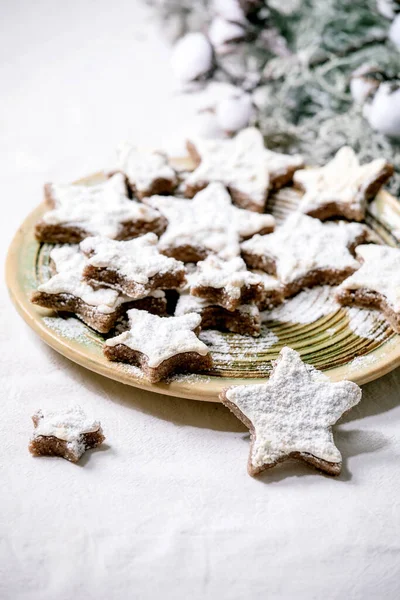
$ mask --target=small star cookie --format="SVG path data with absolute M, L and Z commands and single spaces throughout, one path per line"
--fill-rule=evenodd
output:
M 146 204 L 158 210 L 168 221 L 167 230 L 161 235 L 159 247 L 161 252 L 184 262 L 196 262 L 204 259 L 211 253 L 217 254 L 222 258 L 228 259 L 240 255 L 240 241 L 248 238 L 257 233 L 266 233 L 273 231 L 275 222 L 273 216 L 265 214 L 261 215 L 233 206 L 229 194 L 221 183 L 212 183 L 190 200 L 172 197 L 156 196 L 143 199 Z
M 153 383 L 159 382 L 175 372 L 199 372 L 211 368 L 212 362 L 207 346 L 199 340 L 196 334 L 200 331 L 201 316 L 193 313 L 178 317 L 159 317 L 140 310 L 132 309 L 128 313 L 130 329 L 122 334 L 107 340 L 103 347 L 105 356 L 111 361 L 120 361 L 139 366 L 148 380 Z
M 337 153 L 334 158 L 323 167 L 300 170 L 295 173 L 293 179 L 294 183 L 306 192 L 301 199 L 299 209 L 310 216 L 324 220 L 331 217 L 344 217 L 350 220 L 362 221 L 365 217 L 367 202 L 375 196 L 381 187 L 393 174 L 393 166 L 383 159 L 377 159 L 361 166 L 355 153 L 350 147 L 344 146 Z
M 362 390 L 354 383 L 349 381 L 332 383 L 327 376 L 313 367 L 304 363 L 297 352 L 285 346 L 274 366 L 270 378 L 264 385 L 245 385 L 228 388 L 221 393 L 220 400 L 251 430 L 251 446 L 248 467 L 249 474 L 254 476 L 290 458 L 300 459 L 331 475 L 340 475 L 342 463 L 341 454 L 333 442 L 332 427 L 341 416 L 361 401 Z
M 217 305 L 213 304 L 206 300 L 186 293 L 179 296 L 175 311 L 175 316 L 181 316 L 190 313 L 195 313 L 201 315 L 201 329 L 215 329 L 244 335 L 248 335 L 256 337 L 260 334 L 261 326 L 261 319 L 258 307 L 254 304 L 245 304 L 239 305 L 232 311 Z
M 101 235 L 115 239 L 130 239 L 150 231 L 160 234 L 165 228 L 165 220 L 158 212 L 151 208 L 128 198 L 124 175 L 117 173 L 104 182 L 96 185 L 66 185 L 46 184 L 45 189 L 45 200 L 50 209 L 36 225 L 35 232 L 36 237 L 40 242 L 57 243 L 76 243 L 91 235 Z
M 388 246 L 370 245 L 361 245 L 356 248 L 356 255 L 360 260 L 362 265 L 356 272 L 342 282 L 337 291 L 336 297 L 341 305 L 351 305 L 373 309 L 379 309 L 383 314 L 395 332 L 400 334 L 400 249 Z
M 204 260 L 198 263 L 197 268 L 194 274 L 190 276 L 190 293 L 193 295 L 208 301 L 209 303 L 218 305 L 230 311 L 235 310 L 240 304 L 256 303 L 261 302 L 264 291 L 261 278 L 257 275 L 248 271 L 246 265 L 242 258 L 238 257 L 225 261 L 214 255 L 211 255 Z
M 126 176 L 128 183 L 133 195 L 141 199 L 146 196 L 150 196 L 155 194 L 172 193 L 178 182 L 177 176 L 173 168 L 169 165 L 167 156 L 163 153 L 159 151 L 147 151 L 141 150 L 129 144 L 125 144 L 118 150 L 118 168 Z
M 37 291 L 32 294 L 31 302 L 45 308 L 65 312 L 71 312 L 76 314 L 88 325 L 100 333 L 108 333 L 113 327 L 117 319 L 129 308 L 136 307 L 163 314 L 166 312 L 166 301 L 165 294 L 159 290 L 140 300 L 135 301 L 113 289 L 105 287 L 95 289 L 83 279 L 83 272 L 87 264 L 87 260 L 77 247 L 68 245 L 54 248 L 49 255 L 57 271 L 55 275 L 38 287 Z
M 257 235 L 242 244 L 242 255 L 249 268 L 261 269 L 271 274 L 275 274 L 283 285 L 285 297 L 293 295 L 305 287 L 311 287 L 315 285 L 329 284 L 334 285 L 339 283 L 357 269 L 359 264 L 351 252 L 357 245 L 369 239 L 369 234 L 366 227 L 358 223 L 322 223 L 317 219 L 298 213 L 294 213 L 272 234 L 263 236 Z
M 303 159 L 297 155 L 291 156 L 273 152 L 265 148 L 263 138 L 259 130 L 251 127 L 243 130 L 232 139 L 224 140 L 206 140 L 201 138 L 187 142 L 188 151 L 198 167 L 186 178 L 184 192 L 186 196 L 191 197 L 212 182 L 221 182 L 229 189 L 233 202 L 239 207 L 257 212 L 264 212 L 266 201 L 270 189 L 277 189 L 290 182 L 295 171 L 305 165 Z
M 78 462 L 86 450 L 99 446 L 105 439 L 100 423 L 87 418 L 85 414 L 79 406 L 54 412 L 43 413 L 40 409 L 33 415 L 34 431 L 29 446 L 29 451 L 35 456 L 59 456 L 74 463 Z
M 106 286 L 119 291 L 133 299 L 140 299 L 147 296 L 156 289 L 173 289 L 181 287 L 185 282 L 185 268 L 183 263 L 160 254 L 157 248 L 158 237 L 152 232 L 138 238 L 128 241 L 116 241 L 101 236 L 86 238 L 80 245 L 81 251 L 89 258 L 83 272 L 84 279 L 93 286 Z

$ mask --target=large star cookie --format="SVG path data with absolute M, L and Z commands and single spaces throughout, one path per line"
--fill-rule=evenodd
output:
M 164 294 L 154 296 L 150 295 L 146 298 L 132 303 L 132 299 L 111 288 L 103 287 L 95 289 L 83 279 L 83 272 L 87 264 L 87 260 L 84 255 L 80 253 L 78 248 L 73 246 L 63 246 L 52 249 L 50 256 L 55 266 L 57 273 L 46 282 L 40 285 L 32 295 L 31 301 L 37 305 L 54 310 L 75 313 L 88 325 L 100 333 L 106 333 L 110 331 L 118 318 L 130 307 L 136 307 L 163 314 L 166 310 L 166 300 Z
M 365 241 L 369 238 L 369 233 L 365 226 L 358 223 L 322 223 L 317 219 L 298 213 L 294 213 L 272 234 L 263 236 L 257 235 L 242 244 L 242 256 L 249 267 L 257 269 L 261 269 L 271 274 L 276 274 L 284 287 L 284 293 L 285 297 L 293 295 L 305 287 L 311 287 L 315 285 L 328 284 L 334 285 L 339 283 L 358 268 L 359 264 L 351 252 L 356 245 Z
M 165 228 L 165 220 L 158 212 L 151 208 L 128 198 L 124 176 L 119 173 L 114 175 L 104 182 L 96 185 L 64 185 L 46 184 L 45 189 L 45 200 L 50 209 L 36 225 L 35 234 L 39 241 L 51 243 L 76 243 L 91 235 L 101 235 L 115 239 L 129 239 L 150 231 L 160 234 Z
M 240 255 L 240 241 L 248 238 L 257 233 L 267 233 L 274 229 L 274 218 L 268 214 L 261 215 L 233 206 L 229 194 L 221 183 L 213 183 L 196 195 L 192 201 L 179 198 L 159 196 L 144 199 L 145 203 L 161 212 L 168 222 L 167 230 L 161 235 L 159 247 L 161 252 L 184 262 L 196 262 L 204 259 L 211 253 L 217 254 L 222 258 L 228 259 Z
M 380 310 L 396 333 L 400 333 L 400 249 L 386 246 L 364 245 L 356 247 L 356 254 L 362 263 L 362 266 L 339 286 L 336 296 L 338 301 L 344 305 L 353 305 L 368 308 L 376 308 Z
M 321 372 L 303 362 L 297 352 L 285 346 L 281 351 L 269 379 L 265 384 L 231 387 L 223 391 L 220 396 L 221 400 L 251 431 L 251 446 L 248 467 L 249 474 L 253 476 L 290 458 L 298 458 L 331 475 L 338 475 L 341 470 L 341 455 L 334 442 L 331 428 L 345 412 L 349 410 L 361 400 L 362 390 L 354 383 L 347 381 L 333 383 Z
M 160 253 L 157 248 L 158 237 L 152 232 L 138 238 L 128 241 L 117 241 L 102 237 L 90 237 L 81 242 L 80 247 L 84 254 L 89 257 L 87 264 L 83 272 L 84 279 L 90 284 L 96 286 L 108 286 L 121 292 L 133 299 L 140 299 L 147 296 L 156 289 L 173 289 L 181 287 L 185 282 L 185 268 L 183 264 L 173 258 L 167 257 Z
M 190 285 L 190 294 L 206 300 L 210 303 L 218 305 L 228 310 L 235 310 L 240 304 L 257 303 L 261 302 L 264 292 L 261 277 L 247 270 L 246 265 L 242 259 L 238 257 L 225 261 L 214 255 L 210 255 L 207 259 L 198 263 L 196 271 L 189 277 Z
M 186 196 L 191 197 L 197 192 L 205 187 L 211 182 L 221 182 L 228 188 L 234 203 L 243 208 L 258 212 L 264 212 L 267 197 L 270 189 L 277 189 L 290 182 L 295 171 L 304 166 L 303 159 L 297 155 L 292 156 L 276 153 L 265 148 L 261 133 L 256 128 L 247 128 L 239 133 L 235 138 L 228 140 L 209 140 L 199 139 L 188 142 L 188 151 L 198 167 L 186 178 L 184 190 Z
M 215 329 L 244 335 L 259 336 L 261 328 L 261 318 L 259 310 L 257 306 L 253 304 L 243 304 L 239 305 L 233 310 L 228 310 L 220 306 L 198 297 L 183 292 L 179 298 L 175 310 L 175 316 L 180 316 L 191 313 L 196 313 L 201 316 L 201 329 Z
M 105 356 L 110 360 L 126 362 L 140 367 L 147 379 L 153 383 L 160 381 L 175 372 L 199 372 L 210 368 L 212 363 L 207 346 L 199 340 L 196 334 L 200 331 L 201 316 L 193 313 L 178 317 L 162 318 L 140 310 L 133 309 L 127 312 L 131 329 L 119 335 L 106 341 L 103 348 Z
M 339 150 L 334 158 L 323 167 L 300 170 L 295 173 L 293 179 L 294 183 L 306 192 L 300 202 L 299 209 L 310 216 L 316 217 L 324 220 L 328 218 L 341 216 L 351 220 L 362 221 L 365 217 L 367 201 L 375 196 L 381 187 L 393 174 L 393 166 L 383 159 L 376 159 L 369 163 L 361 165 L 355 153 L 350 147 L 344 146 Z
M 34 430 L 29 447 L 30 452 L 35 456 L 58 456 L 75 463 L 79 460 L 86 450 L 99 446 L 105 440 L 100 422 L 87 418 L 80 406 L 55 412 L 48 412 L 44 413 L 40 410 L 33 415 Z
M 178 183 L 177 176 L 173 168 L 169 165 L 167 156 L 163 153 L 159 151 L 147 151 L 141 150 L 129 144 L 125 144 L 118 150 L 118 167 L 125 175 L 132 193 L 140 199 L 154 194 L 171 193 Z

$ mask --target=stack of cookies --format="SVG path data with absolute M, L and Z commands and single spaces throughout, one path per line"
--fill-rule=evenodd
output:
M 45 199 L 48 209 L 36 226 L 36 237 L 41 242 L 56 244 L 51 253 L 53 274 L 33 295 L 32 302 L 43 307 L 75 314 L 96 331 L 105 334 L 104 353 L 109 360 L 126 362 L 140 367 L 150 382 L 157 382 L 176 372 L 200 372 L 211 369 L 212 359 L 208 346 L 197 337 L 202 328 L 212 328 L 249 336 L 259 336 L 261 323 L 260 311 L 267 311 L 305 288 L 320 284 L 339 285 L 336 296 L 339 303 L 380 309 L 395 331 L 400 333 L 400 249 L 366 243 L 376 241 L 363 221 L 368 203 L 393 173 L 392 165 L 379 158 L 361 166 L 351 148 L 343 147 L 331 162 L 320 168 L 304 168 L 302 157 L 279 154 L 265 148 L 260 131 L 249 127 L 234 138 L 225 140 L 189 140 L 188 150 L 195 166 L 192 171 L 175 171 L 164 153 L 140 151 L 128 145 L 120 149 L 117 169 L 108 172 L 104 182 L 93 185 L 45 185 Z M 273 216 L 266 213 L 267 200 L 277 189 L 291 184 L 302 190 L 297 209 L 277 228 Z

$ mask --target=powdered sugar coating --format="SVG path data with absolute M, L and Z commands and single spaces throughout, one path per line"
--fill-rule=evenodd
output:
M 182 293 L 179 298 L 175 310 L 175 316 L 180 316 L 191 313 L 201 314 L 204 309 L 211 306 L 216 306 L 213 303 L 201 298 L 186 293 Z M 252 304 L 244 304 L 238 306 L 235 310 L 244 316 L 247 315 L 255 317 L 258 317 L 259 311 L 256 305 Z
M 66 245 L 52 249 L 50 256 L 55 264 L 57 273 L 46 282 L 42 284 L 38 287 L 38 291 L 50 294 L 70 294 L 80 299 L 87 304 L 96 307 L 97 311 L 104 314 L 113 313 L 120 304 L 129 300 L 127 297 L 123 296 L 118 292 L 109 288 L 103 288 L 95 289 L 83 280 L 82 274 L 87 262 L 85 256 L 80 252 L 78 247 L 74 246 Z
M 361 245 L 356 248 L 356 255 L 362 262 L 360 269 L 342 282 L 338 289 L 353 290 L 364 289 L 373 291 L 383 296 L 394 311 L 400 312 L 400 249 L 387 246 Z
M 94 235 L 101 235 L 112 238 L 116 238 L 123 223 L 140 220 L 150 222 L 160 216 L 155 210 L 138 202 L 129 199 L 126 194 L 125 180 L 123 174 L 116 174 L 103 183 L 89 186 L 85 185 L 60 185 L 52 184 L 50 189 L 52 198 L 55 204 L 55 208 L 45 213 L 42 219 L 47 225 L 67 225 L 80 228 Z
M 32 441 L 42 436 L 52 436 L 62 441 L 67 442 L 67 447 L 70 452 L 74 454 L 77 460 L 85 452 L 86 448 L 84 434 L 95 432 L 101 432 L 101 427 L 100 422 L 87 417 L 81 407 L 77 406 L 55 412 L 47 411 L 44 414 L 41 410 L 37 411 L 33 417 L 37 424 L 33 432 Z
M 200 325 L 201 321 L 200 315 L 192 313 L 177 317 L 161 317 L 136 309 L 132 309 L 127 312 L 131 329 L 105 342 L 106 346 L 114 346 L 122 344 L 145 355 L 148 359 L 148 366 L 152 368 L 157 367 L 164 361 L 181 353 L 194 352 L 202 356 L 208 355 L 208 347 L 200 341 L 194 332 Z
M 298 213 L 293 213 L 274 233 L 262 236 L 257 235 L 242 244 L 242 249 L 247 253 L 261 257 L 268 257 L 276 263 L 276 273 L 282 284 L 288 284 L 306 275 L 311 271 L 316 270 L 331 269 L 337 271 L 348 269 L 358 269 L 359 263 L 350 253 L 349 248 L 357 239 L 365 235 L 366 230 L 363 225 L 356 223 L 322 223 L 317 219 Z
M 89 256 L 87 264 L 99 268 L 108 268 L 116 271 L 128 280 L 133 281 L 144 286 L 149 283 L 149 279 L 156 275 L 175 274 L 181 273 L 184 268 L 183 262 L 161 255 L 157 248 L 158 238 L 154 233 L 149 233 L 143 236 L 127 241 L 116 241 L 101 236 L 87 238 L 81 242 L 80 247 L 84 254 Z
M 388 165 L 387 161 L 383 159 L 376 159 L 369 163 L 361 165 L 354 151 L 349 146 L 344 146 L 337 153 L 334 158 L 323 167 L 300 170 L 295 173 L 293 178 L 294 183 L 302 187 L 305 191 L 299 206 L 301 211 L 306 213 L 320 208 L 330 203 L 343 203 L 355 210 L 364 211 L 367 198 L 366 193 L 369 188 L 381 175 Z
M 281 351 L 270 378 L 265 384 L 233 387 L 226 390 L 226 397 L 229 402 L 235 405 L 254 428 L 250 465 L 252 472 L 256 473 L 285 459 L 292 453 L 306 453 L 330 463 L 341 463 L 341 455 L 334 443 L 331 428 L 343 414 L 358 403 L 361 398 L 361 389 L 354 383 L 347 381 L 333 383 L 319 371 L 302 362 L 299 353 L 285 346 Z
M 214 255 L 210 255 L 207 259 L 198 263 L 196 272 L 190 278 L 191 285 L 195 287 L 201 286 L 205 286 L 219 289 L 223 288 L 226 294 L 235 299 L 240 298 L 243 286 L 253 286 L 261 284 L 261 277 L 247 270 L 245 262 L 239 257 L 225 261 Z
M 132 188 L 139 197 L 152 193 L 153 186 L 157 180 L 162 180 L 170 184 L 171 190 L 177 183 L 177 177 L 175 171 L 168 163 L 168 159 L 166 155 L 159 151 L 147 151 L 141 150 L 134 146 L 126 143 L 121 146 L 118 150 L 118 167 L 126 176 Z
M 271 215 L 259 214 L 233 206 L 229 194 L 221 183 L 212 183 L 200 192 L 191 201 L 173 197 L 155 196 L 144 199 L 145 203 L 160 211 L 168 221 L 168 227 L 161 237 L 159 246 L 162 251 L 178 244 L 204 248 L 210 252 L 217 254 L 222 258 L 229 259 L 240 254 L 240 240 L 251 236 L 260 231 L 267 229 L 273 229 L 275 221 Z
M 238 133 L 233 139 L 223 140 L 200 139 L 190 140 L 201 160 L 200 164 L 189 176 L 186 180 L 186 189 L 203 185 L 210 182 L 220 182 L 231 189 L 250 199 L 252 203 L 263 210 L 268 192 L 271 186 L 271 181 L 278 175 L 289 170 L 302 167 L 304 163 L 301 157 L 277 154 L 265 148 L 263 138 L 259 130 L 250 126 Z

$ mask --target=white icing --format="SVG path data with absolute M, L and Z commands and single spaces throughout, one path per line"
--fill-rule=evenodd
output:
M 89 257 L 87 264 L 99 268 L 106 268 L 114 270 L 127 279 L 145 287 L 149 283 L 149 279 L 158 274 L 163 275 L 169 274 L 173 275 L 180 274 L 184 268 L 183 263 L 160 254 L 157 247 L 158 239 L 156 235 L 151 232 L 143 236 L 127 241 L 117 241 L 102 237 L 94 237 L 86 238 L 80 245 L 81 250 Z
M 70 294 L 80 299 L 87 304 L 95 307 L 100 313 L 107 314 L 114 312 L 116 308 L 128 298 L 109 288 L 103 288 L 95 289 L 83 280 L 82 273 L 87 263 L 87 259 L 81 254 L 76 246 L 65 245 L 53 249 L 50 254 L 51 259 L 55 262 L 57 274 L 38 287 L 38 291 L 53 294 Z
M 286 164 L 286 170 L 291 167 L 298 168 L 304 164 L 299 156 L 278 155 L 266 149 L 260 131 L 255 128 L 245 128 L 232 139 L 226 140 L 206 140 L 199 138 L 192 141 L 201 159 L 201 163 L 189 176 L 186 181 L 186 187 L 215 181 L 222 183 L 247 197 L 260 208 L 264 207 L 270 184 L 270 179 L 275 178 L 277 169 L 280 173 Z
M 358 262 L 351 254 L 348 247 L 360 236 L 365 232 L 365 227 L 357 223 L 322 223 L 318 220 L 299 213 L 294 213 L 272 234 L 262 236 L 257 235 L 242 244 L 242 249 L 254 255 L 268 257 L 276 261 L 276 274 L 282 283 L 288 284 L 305 275 L 310 271 L 315 269 L 319 270 L 324 269 L 341 270 L 350 268 L 355 269 L 359 266 Z
M 250 270 L 250 272 L 260 278 L 260 282 L 263 288 L 266 292 L 275 291 L 280 291 L 281 287 L 277 278 L 262 271 L 258 270 Z
M 148 359 L 148 366 L 152 368 L 159 366 L 162 362 L 181 353 L 192 352 L 205 356 L 208 352 L 207 346 L 199 340 L 193 330 L 199 326 L 201 321 L 200 315 L 192 313 L 178 317 L 161 317 L 136 309 L 132 309 L 127 312 L 129 318 L 130 330 L 106 341 L 106 345 L 111 346 L 122 344 L 136 351 L 143 353 Z
M 181 316 L 190 313 L 202 314 L 203 310 L 208 307 L 216 305 L 209 301 L 186 293 L 180 295 L 175 311 L 175 316 Z M 252 316 L 257 318 L 260 313 L 256 305 L 250 304 L 243 304 L 235 308 L 235 312 L 237 311 L 244 316 Z
M 205 248 L 225 259 L 229 259 L 240 254 L 240 247 L 239 242 L 241 238 L 246 238 L 265 228 L 273 228 L 274 220 L 271 215 L 259 214 L 233 206 L 229 194 L 221 183 L 214 183 L 198 193 L 192 200 L 161 196 L 153 196 L 144 200 L 148 204 L 161 212 L 168 219 L 168 226 L 166 232 L 160 237 L 160 249 L 165 249 L 179 245 Z
M 129 144 L 123 144 L 118 151 L 118 167 L 126 176 L 129 182 L 139 196 L 147 195 L 151 192 L 154 182 L 158 179 L 163 179 L 169 181 L 172 188 L 177 182 L 177 178 L 174 170 L 168 163 L 167 156 L 161 152 L 157 151 L 147 151 L 141 150 Z
M 190 277 L 190 282 L 192 287 L 205 286 L 219 289 L 224 288 L 225 293 L 234 299 L 240 298 L 242 292 L 242 288 L 246 286 L 253 286 L 261 284 L 261 278 L 257 275 L 247 270 L 246 263 L 239 257 L 224 261 L 211 254 L 207 259 L 198 263 L 196 272 Z
M 388 303 L 394 311 L 400 312 L 400 249 L 387 246 L 371 245 L 362 245 L 357 247 L 356 254 L 362 261 L 360 269 L 342 282 L 338 289 L 350 290 L 365 289 L 374 291 L 385 297 Z
M 361 400 L 361 389 L 354 383 L 347 381 L 333 383 L 320 372 L 302 362 L 299 354 L 290 348 L 284 347 L 270 377 L 266 384 L 241 386 L 229 388 L 226 393 L 227 399 L 237 407 L 253 425 L 255 432 L 250 460 L 253 468 L 257 469 L 284 459 L 291 453 L 296 452 L 308 453 L 320 459 L 333 463 L 341 463 L 341 454 L 334 444 L 331 428 L 343 414 Z
M 337 153 L 334 158 L 323 167 L 306 169 L 298 171 L 294 174 L 294 183 L 299 185 L 306 191 L 300 202 L 299 209 L 304 212 L 319 208 L 332 202 L 336 202 L 346 204 L 355 209 L 363 210 L 366 202 L 366 190 L 381 174 L 387 165 L 385 159 L 378 159 L 360 166 L 357 156 L 350 147 L 344 146 Z
M 77 457 L 81 456 L 85 450 L 85 446 L 82 435 L 86 433 L 98 431 L 101 427 L 99 422 L 92 419 L 88 418 L 80 407 L 78 406 L 54 412 L 46 412 L 38 411 L 34 416 L 38 418 L 38 425 L 34 428 L 32 439 L 36 439 L 40 436 L 53 436 L 68 443 L 68 449 L 74 453 Z
M 43 221 L 49 225 L 62 225 L 75 226 L 83 229 L 94 235 L 102 235 L 112 238 L 117 237 L 122 223 L 140 220 L 151 222 L 160 215 L 149 207 L 130 199 L 126 195 L 125 180 L 123 174 L 116 174 L 103 183 L 95 185 L 60 185 L 52 184 L 51 193 L 55 203 L 55 208 L 43 214 Z

